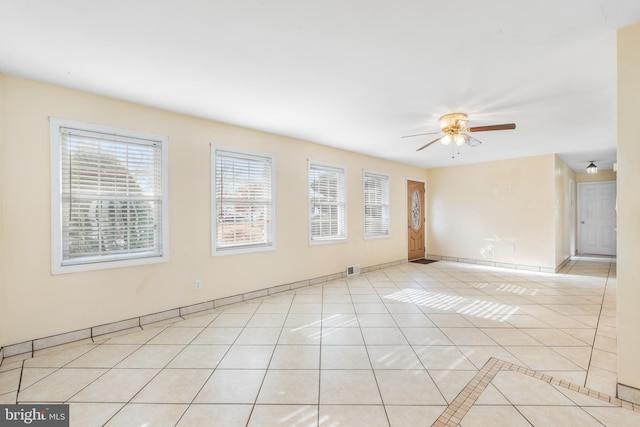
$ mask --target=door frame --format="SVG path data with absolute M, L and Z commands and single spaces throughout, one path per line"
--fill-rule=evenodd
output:
M 408 189 L 408 181 L 421 182 L 424 186 L 423 205 L 422 207 L 424 215 L 424 244 L 425 250 L 424 257 L 426 258 L 428 253 L 427 246 L 427 182 L 425 179 L 406 177 L 405 182 L 404 190 L 405 194 L 404 199 L 404 220 L 408 219 L 408 214 L 409 216 L 407 201 L 409 196 Z M 405 234 L 405 254 L 407 261 L 409 258 L 408 253 L 409 237 L 408 228 L 404 226 Z

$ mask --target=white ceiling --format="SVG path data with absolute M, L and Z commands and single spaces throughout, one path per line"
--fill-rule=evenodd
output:
M 602 169 L 610 169 L 616 157 L 616 29 L 640 21 L 640 0 L 226 0 L 0 0 L 0 73 L 25 77 L 197 116 L 426 167 L 437 167 L 557 152 L 574 170 L 583 170 L 592 159 Z M 416 154 L 416 150 L 434 137 L 399 138 L 404 135 L 439 130 L 437 117 L 450 112 L 466 112 L 471 126 L 515 122 L 517 130 L 473 134 L 485 143 L 475 148 L 465 147 L 452 159 L 450 149 L 438 143 Z

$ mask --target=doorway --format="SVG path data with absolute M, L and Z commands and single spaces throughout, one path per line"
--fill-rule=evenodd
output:
M 606 181 L 602 182 L 578 183 L 578 254 L 616 255 L 616 181 Z
M 407 189 L 408 241 L 408 261 L 425 258 L 425 221 L 424 206 L 425 186 L 424 182 L 407 180 Z

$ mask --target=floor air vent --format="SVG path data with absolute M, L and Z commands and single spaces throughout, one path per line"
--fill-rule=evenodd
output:
M 354 265 L 352 266 L 348 266 L 347 269 L 347 276 L 351 276 L 355 275 L 360 274 L 360 266 L 358 265 Z

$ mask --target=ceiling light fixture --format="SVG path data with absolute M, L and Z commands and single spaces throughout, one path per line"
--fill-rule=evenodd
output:
M 594 174 L 598 172 L 598 168 L 597 167 L 592 160 L 588 166 L 587 165 L 586 172 L 590 174 Z
M 467 115 L 463 113 L 454 113 L 445 115 L 440 118 L 440 123 L 441 129 L 445 134 L 440 140 L 444 146 L 451 145 L 452 158 L 455 157 L 455 149 L 457 146 L 458 154 L 460 154 L 459 147 L 464 144 L 470 142 L 471 138 L 462 132 L 466 131 L 465 127 L 468 122 Z

